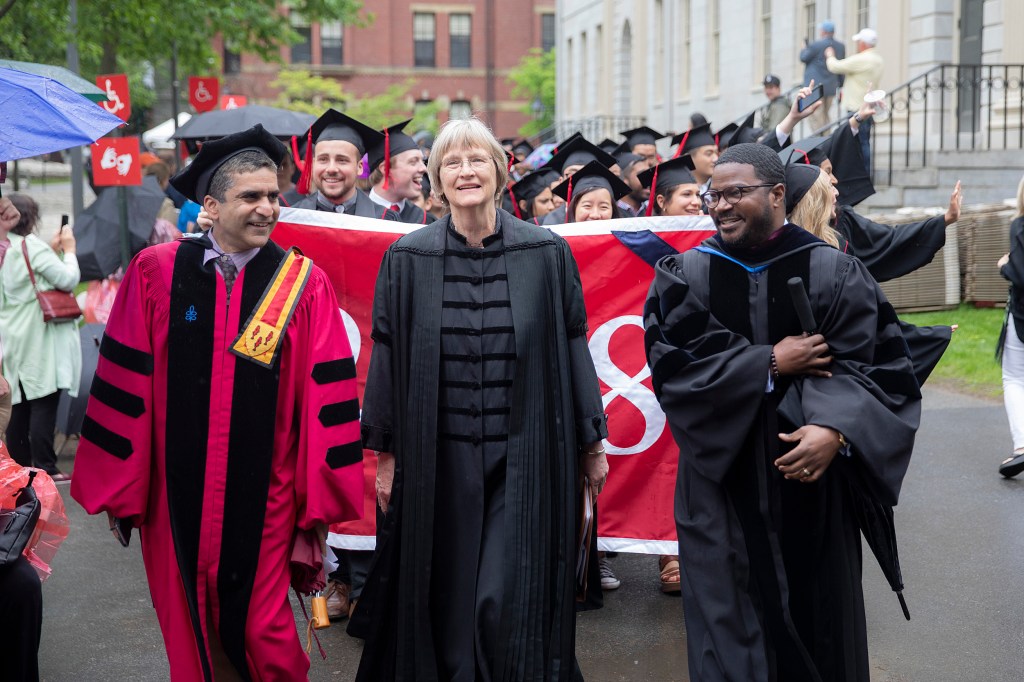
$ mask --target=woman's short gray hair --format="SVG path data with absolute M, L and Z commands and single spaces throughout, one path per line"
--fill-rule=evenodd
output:
M 445 157 L 453 151 L 475 148 L 479 148 L 488 151 L 495 166 L 497 183 L 495 199 L 499 199 L 509 180 L 509 173 L 507 165 L 507 157 L 504 150 L 489 128 L 475 116 L 464 119 L 453 119 L 444 123 L 431 149 L 427 169 L 431 186 L 436 196 L 445 203 L 440 175 L 441 164 Z

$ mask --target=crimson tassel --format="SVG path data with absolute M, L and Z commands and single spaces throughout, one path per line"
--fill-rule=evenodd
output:
M 684 135 L 675 153 L 672 158 L 678 158 L 681 154 L 684 148 L 690 132 L 688 129 Z
M 387 190 L 389 186 L 390 164 L 390 143 L 389 132 L 386 127 L 383 132 L 385 137 L 384 144 L 384 172 L 383 189 Z
M 296 167 L 301 173 L 305 168 L 305 163 L 302 159 L 299 152 L 298 145 L 297 136 L 293 135 L 291 138 L 291 148 L 294 162 Z
M 716 133 L 714 139 L 716 148 L 719 147 L 719 134 Z
M 312 154 L 313 154 L 312 133 L 311 128 L 307 134 L 307 138 L 305 159 L 299 180 L 296 186 L 296 190 L 301 194 L 308 195 L 310 191 L 313 161 Z
M 809 159 L 809 155 L 805 151 L 798 149 L 794 150 L 802 154 L 804 158 L 804 160 L 807 165 L 811 165 L 811 163 Z
M 659 167 L 656 165 L 652 178 L 651 189 L 648 200 L 648 205 L 645 213 L 646 217 L 651 217 L 653 214 L 653 207 L 656 200 L 656 194 L 657 182 Z
M 567 209 L 572 200 L 572 175 L 568 179 L 567 197 L 566 198 Z
M 522 220 L 522 216 L 521 211 L 516 198 L 510 184 L 508 189 L 510 197 L 514 210 L 515 215 L 517 219 Z

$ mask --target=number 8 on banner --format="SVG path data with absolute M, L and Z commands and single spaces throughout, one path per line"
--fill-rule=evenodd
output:
M 607 454 L 620 455 L 643 454 L 658 441 L 665 429 L 666 419 L 654 393 L 643 382 L 651 376 L 651 371 L 645 362 L 641 370 L 634 377 L 619 368 L 610 358 L 610 341 L 615 332 L 629 325 L 634 325 L 643 330 L 642 316 L 629 315 L 612 319 L 600 326 L 591 337 L 589 346 L 598 377 L 610 388 L 602 397 L 605 410 L 615 398 L 620 397 L 631 403 L 641 415 L 644 421 L 643 435 L 637 443 L 629 446 L 619 446 L 606 439 Z

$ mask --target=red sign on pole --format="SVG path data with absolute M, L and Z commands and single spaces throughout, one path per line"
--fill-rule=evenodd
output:
M 222 95 L 220 98 L 220 109 L 224 110 L 231 109 L 236 109 L 242 107 L 247 106 L 247 97 L 242 95 Z
M 143 184 L 139 157 L 140 153 L 139 137 L 103 137 L 91 145 L 92 167 L 95 186 L 126 186 Z
M 212 77 L 189 77 L 189 100 L 194 109 L 199 113 L 210 111 L 217 107 L 219 96 L 219 79 Z
M 96 81 L 97 86 L 106 93 L 108 100 L 99 103 L 106 111 L 117 116 L 127 122 L 131 114 L 131 103 L 127 74 L 109 74 L 97 76 Z

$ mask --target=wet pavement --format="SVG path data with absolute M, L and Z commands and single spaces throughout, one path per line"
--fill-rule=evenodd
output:
M 917 448 L 896 514 L 907 599 L 913 620 L 905 622 L 897 601 L 869 553 L 865 553 L 864 580 L 873 681 L 878 682 L 990 680 L 1024 680 L 1024 592 L 1020 573 L 1024 559 L 1024 480 L 1003 480 L 997 473 L 998 463 L 1011 448 L 1003 405 L 929 389 Z M 44 617 L 40 664 L 43 681 L 167 680 L 167 663 L 148 592 L 137 542 L 125 551 L 109 536 L 104 518 L 88 518 L 77 504 L 66 497 L 73 530 L 55 559 L 53 576 L 44 586 Z M 681 601 L 658 592 L 656 557 L 621 554 L 611 562 L 623 583 L 621 589 L 606 594 L 606 608 L 578 616 L 577 654 L 588 682 L 648 680 L 671 682 L 688 680 Z M 328 658 L 324 661 L 314 652 L 310 675 L 311 680 L 353 680 L 361 644 L 345 635 L 342 622 L 320 633 Z M 65 457 L 61 468 L 72 469 L 70 458 Z

